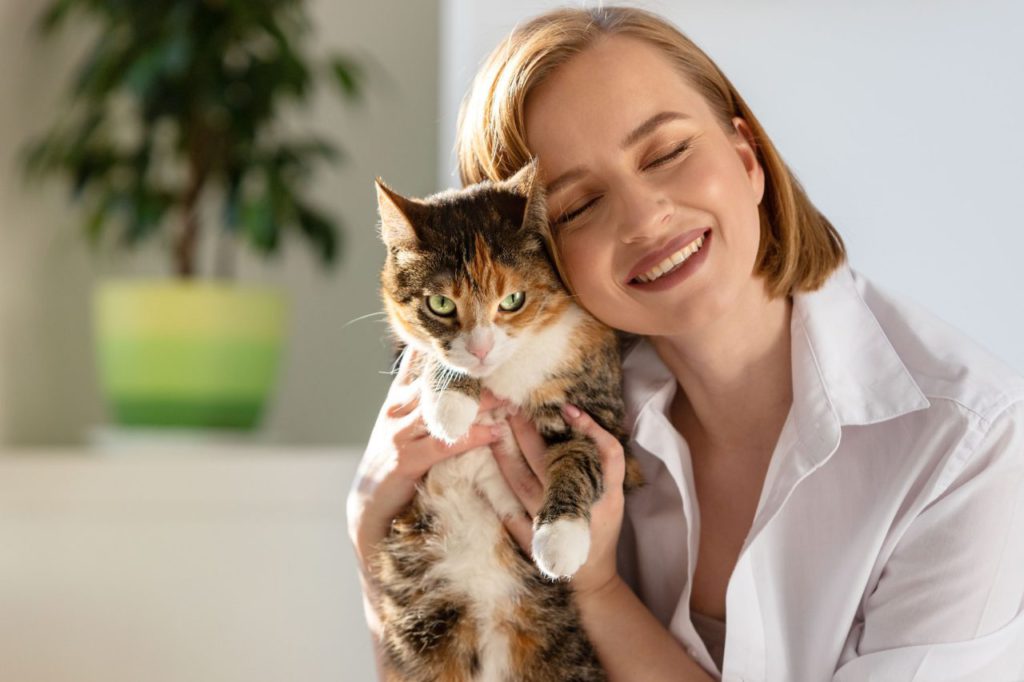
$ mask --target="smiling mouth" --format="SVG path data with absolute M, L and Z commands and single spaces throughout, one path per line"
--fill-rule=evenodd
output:
M 676 270 L 701 249 L 705 240 L 705 234 L 701 234 L 695 239 L 675 252 L 671 254 L 647 271 L 633 278 L 630 283 L 647 283 L 655 281 Z

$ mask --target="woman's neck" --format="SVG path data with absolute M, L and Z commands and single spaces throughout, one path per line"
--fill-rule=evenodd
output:
M 673 421 L 687 441 L 705 451 L 742 454 L 758 452 L 770 457 L 792 402 L 790 323 L 792 300 L 788 297 L 770 299 L 758 288 L 758 292 L 707 328 L 696 334 L 650 338 L 652 345 L 680 384 L 672 408 Z

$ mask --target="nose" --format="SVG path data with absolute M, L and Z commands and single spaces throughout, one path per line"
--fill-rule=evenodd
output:
M 472 331 L 466 344 L 467 350 L 481 361 L 484 361 L 489 352 L 493 349 L 494 343 L 494 336 L 492 330 L 477 328 Z
M 622 242 L 627 244 L 647 240 L 661 233 L 663 225 L 671 219 L 673 212 L 672 204 L 661 189 L 640 179 L 625 181 L 620 191 L 622 206 L 622 219 L 619 233 Z

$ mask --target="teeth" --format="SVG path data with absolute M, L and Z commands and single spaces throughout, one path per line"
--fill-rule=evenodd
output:
M 636 277 L 636 279 L 642 282 L 649 282 L 653 281 L 675 269 L 701 248 L 705 237 L 702 235 L 683 248 L 667 257 L 648 271 Z

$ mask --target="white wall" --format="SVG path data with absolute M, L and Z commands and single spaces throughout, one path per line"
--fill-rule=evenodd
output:
M 287 241 L 282 260 L 264 263 L 254 256 L 241 259 L 240 280 L 280 285 L 292 302 L 292 334 L 282 361 L 279 387 L 268 410 L 265 429 L 277 441 L 292 443 L 361 443 L 368 434 L 388 384 L 389 354 L 380 317 L 348 324 L 353 319 L 380 310 L 377 275 L 385 253 L 376 235 L 376 201 L 372 181 L 377 174 L 409 194 L 427 194 L 436 188 L 438 32 L 438 0 L 378 0 L 373 3 L 310 0 L 316 36 L 312 51 L 349 50 L 370 58 L 378 65 L 364 107 L 345 110 L 325 87 L 307 115 L 293 117 L 290 124 L 323 133 L 347 152 L 347 164 L 315 176 L 308 190 L 313 201 L 345 222 L 346 252 L 335 274 L 323 274 L 303 243 Z M 131 254 L 109 252 L 90 257 L 79 229 L 80 215 L 68 204 L 66 188 L 56 182 L 33 189 L 23 188 L 14 159 L 25 139 L 44 130 L 59 114 L 64 86 L 90 38 L 88 28 L 75 21 L 51 44 L 41 45 L 30 29 L 44 2 L 0 2 L 0 216 L 0 446 L 78 443 L 106 416 L 95 374 L 89 312 L 92 283 L 109 275 L 168 273 L 168 258 L 157 241 Z M 210 228 L 218 228 L 216 205 L 208 214 Z
M 852 265 L 882 286 L 915 300 L 966 332 L 1019 370 L 1024 372 L 1024 222 L 1020 200 L 1024 177 L 1024 139 L 1019 124 L 1024 98 L 1024 4 L 1010 0 L 781 1 L 775 0 L 691 0 L 630 3 L 665 15 L 712 57 L 743 95 L 817 205 L 837 226 L 848 245 Z M 548 8 L 574 3 L 537 1 L 509 3 L 498 0 L 443 0 L 440 177 L 453 185 L 459 184 L 451 152 L 459 103 L 480 61 L 516 23 Z

